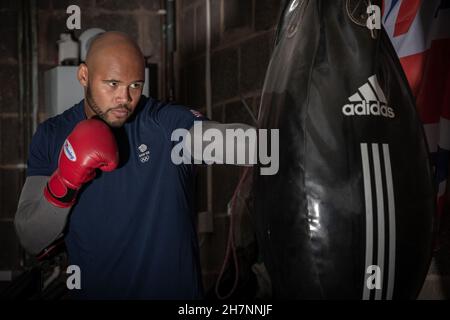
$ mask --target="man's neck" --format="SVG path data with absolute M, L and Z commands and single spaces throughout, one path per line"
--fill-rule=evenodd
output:
M 84 100 L 84 113 L 87 119 L 88 119 L 92 118 L 95 114 L 92 110 L 89 104 L 88 103 L 86 97 Z

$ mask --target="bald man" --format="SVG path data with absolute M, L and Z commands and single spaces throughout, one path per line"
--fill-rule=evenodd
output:
M 99 116 L 112 127 L 121 127 L 131 115 L 136 107 L 140 99 L 145 78 L 144 71 L 145 67 L 143 54 L 140 49 L 131 38 L 124 34 L 116 32 L 108 32 L 98 36 L 92 43 L 86 57 L 86 62 L 80 65 L 78 72 L 78 78 L 85 91 L 85 104 L 84 109 L 88 118 L 97 115 Z
M 232 127 L 250 128 L 240 124 L 222 125 L 208 120 L 198 113 L 180 105 L 165 103 L 141 95 L 144 82 L 144 59 L 140 49 L 129 36 L 117 32 L 108 32 L 97 36 L 91 45 L 85 62 L 79 66 L 78 78 L 86 97 L 79 103 L 64 112 L 40 124 L 31 141 L 26 181 L 22 191 L 15 219 L 16 230 L 24 248 L 32 254 L 38 254 L 57 239 L 64 236 L 70 264 L 78 266 L 81 272 L 81 288 L 71 289 L 72 297 L 86 299 L 199 299 L 203 297 L 194 207 L 194 166 L 186 163 L 175 164 L 170 157 L 174 144 L 170 135 L 177 129 L 192 130 L 195 121 L 202 121 L 206 125 L 223 131 Z

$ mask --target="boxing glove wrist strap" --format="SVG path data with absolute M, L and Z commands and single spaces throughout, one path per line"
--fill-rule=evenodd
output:
M 75 202 L 78 191 L 78 189 L 73 187 L 67 182 L 56 172 L 50 177 L 50 178 L 45 187 L 44 191 L 44 195 L 48 202 L 58 207 L 63 208 L 71 207 Z

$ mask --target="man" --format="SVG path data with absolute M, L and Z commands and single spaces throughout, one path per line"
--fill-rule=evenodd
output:
M 171 159 L 171 151 L 174 145 L 170 134 L 177 129 L 191 129 L 195 121 L 201 121 L 220 130 L 230 127 L 209 121 L 201 115 L 182 106 L 164 103 L 141 96 L 144 80 L 144 58 L 137 44 L 126 35 L 118 32 L 107 32 L 98 36 L 92 43 L 85 62 L 79 66 L 78 78 L 85 91 L 85 99 L 62 114 L 47 120 L 39 126 L 32 140 L 28 162 L 27 178 L 22 191 L 15 220 L 16 229 L 23 246 L 35 255 L 64 233 L 70 264 L 79 266 L 81 273 L 81 290 L 73 290 L 74 297 L 92 299 L 120 299 L 133 298 L 156 299 L 197 299 L 203 296 L 193 204 L 194 168 L 188 164 L 175 165 Z M 250 126 L 236 125 L 246 129 Z

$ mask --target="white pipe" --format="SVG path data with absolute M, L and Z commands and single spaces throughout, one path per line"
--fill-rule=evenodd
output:
M 206 103 L 206 114 L 209 119 L 212 119 L 212 110 L 211 77 L 211 62 L 210 64 L 211 56 L 211 9 L 210 0 L 206 0 L 206 64 L 205 69 Z M 213 176 L 212 167 L 211 165 L 207 167 L 207 210 L 210 215 L 213 211 Z
M 42 291 L 43 290 L 45 290 L 54 280 L 58 278 L 61 273 L 61 269 L 59 265 L 56 265 L 52 273 L 45 281 L 43 285 Z
M 23 169 L 27 169 L 27 164 L 25 163 L 17 163 L 15 164 L 4 164 L 0 165 L 0 169 L 10 170 Z

